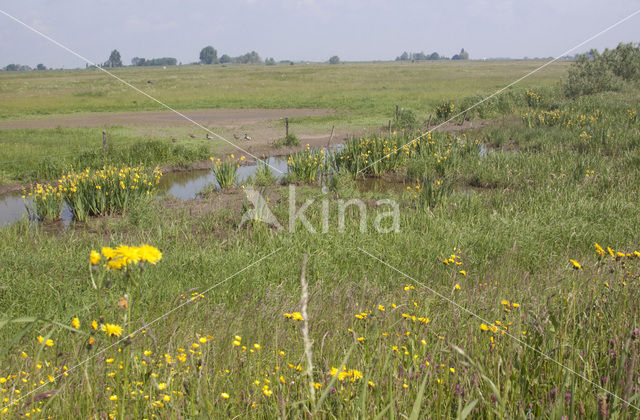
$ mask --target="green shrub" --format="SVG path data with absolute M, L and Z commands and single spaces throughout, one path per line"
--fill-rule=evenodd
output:
M 326 154 L 324 149 L 318 150 L 312 150 L 308 144 L 306 150 L 290 155 L 287 161 L 288 172 L 287 177 L 287 181 L 294 182 L 307 182 L 311 183 L 316 181 L 319 173 L 321 173 L 326 163 Z
M 332 156 L 332 165 L 335 170 L 344 169 L 353 174 L 357 174 L 361 171 L 372 174 L 378 174 L 398 168 L 404 161 L 411 151 L 419 142 L 416 142 L 409 146 L 405 146 L 410 140 L 405 136 L 380 137 L 376 136 L 365 138 L 352 138 L 348 140 L 343 148 Z
M 620 90 L 625 82 L 631 82 L 640 80 L 640 47 L 621 43 L 614 50 L 605 49 L 601 55 L 595 48 L 587 54 L 580 54 L 575 63 L 569 68 L 567 79 L 563 87 L 565 95 L 570 98 L 601 92 Z
M 40 220 L 50 221 L 59 219 L 61 214 L 61 208 L 63 200 L 63 193 L 61 185 L 57 186 L 58 187 L 46 184 L 38 184 L 28 193 L 22 194 L 29 215 Z
M 89 169 L 79 172 L 72 171 L 62 176 L 59 189 L 64 195 L 64 199 L 70 208 L 76 220 L 83 221 L 89 216 L 94 216 L 122 212 L 126 211 L 133 201 L 141 197 L 145 197 L 152 194 L 162 174 L 157 168 L 153 171 L 147 170 L 143 166 L 131 167 L 124 165 L 120 166 L 105 166 L 99 170 L 90 171 Z
M 225 160 L 218 159 L 214 161 L 213 157 L 209 158 L 214 164 L 212 168 L 213 174 L 221 189 L 233 187 L 237 182 L 237 170 L 239 166 L 239 162 L 243 161 L 246 158 L 243 156 L 236 162 L 234 155 L 232 154 Z
M 414 111 L 410 109 L 399 109 L 395 117 L 394 122 L 394 126 L 396 130 L 414 130 L 417 126 L 417 119 L 416 115 Z
M 455 104 L 451 102 L 446 102 L 446 101 L 439 105 L 435 107 L 435 114 L 438 120 L 445 121 L 449 119 L 455 112 Z
M 256 169 L 253 175 L 247 179 L 246 184 L 249 184 L 259 186 L 265 186 L 274 184 L 276 179 L 269 165 L 266 164 L 266 162 L 258 162 Z

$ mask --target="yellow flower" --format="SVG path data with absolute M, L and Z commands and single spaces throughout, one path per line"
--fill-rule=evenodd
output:
M 97 251 L 93 250 L 90 253 L 90 261 L 92 265 L 97 265 L 99 262 L 101 258 L 101 256 Z
M 204 343 L 203 344 L 207 342 L 207 338 L 205 337 L 200 337 L 199 339 L 200 343 Z
M 167 388 L 167 384 L 165 383 L 160 383 L 159 382 L 158 387 L 159 390 L 163 390 Z
M 466 276 L 466 272 L 465 270 L 461 270 L 458 272 L 464 276 Z
M 108 324 L 103 325 L 101 329 L 109 336 L 111 337 L 115 336 L 116 337 L 120 337 L 122 333 L 122 329 L 123 328 L 118 325 L 114 324 L 110 324 L 106 323 Z
M 460 290 L 461 288 L 462 287 L 458 284 L 456 284 L 454 288 L 456 289 L 454 290 Z
M 112 401 L 117 401 L 118 398 L 117 395 L 113 395 L 108 398 Z
M 224 399 L 226 399 L 230 398 L 230 395 L 227 393 L 222 392 L 220 396 Z
M 97 330 L 98 329 L 98 325 L 96 321 L 94 319 L 91 323 L 91 325 L 93 329 L 93 330 Z
M 107 247 L 103 247 L 101 251 L 105 258 L 110 259 L 115 257 L 116 255 L 115 250 L 111 248 Z
M 293 319 L 295 320 L 299 320 L 300 321 L 304 320 L 304 319 L 301 314 L 302 313 L 297 312 L 295 312 L 291 314 Z
M 579 270 L 582 269 L 582 266 L 576 261 L 572 259 L 570 259 L 571 264 L 572 262 L 573 267 L 575 270 Z
M 603 248 L 597 243 L 594 244 L 594 245 L 596 249 L 597 254 L 602 256 L 605 255 L 605 252 Z
M 385 307 L 382 305 L 378 305 L 378 310 L 383 311 L 385 311 Z
M 240 346 L 241 344 L 241 342 L 237 340 L 234 340 L 233 343 L 234 346 Z
M 483 331 L 488 331 L 489 329 L 489 328 L 486 324 L 482 323 L 481 322 L 480 329 Z
M 138 254 L 141 261 L 146 261 L 152 264 L 156 264 L 162 257 L 162 253 L 155 247 L 144 244 L 138 248 Z
M 78 329 L 79 329 L 80 325 L 79 319 L 76 317 L 72 320 L 71 324 L 73 328 Z

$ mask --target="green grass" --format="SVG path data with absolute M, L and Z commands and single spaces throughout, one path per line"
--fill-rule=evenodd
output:
M 379 179 L 403 184 L 402 191 L 360 194 L 346 165 L 325 190 L 313 184 L 296 187 L 296 210 L 314 198 L 305 213 L 316 234 L 297 222 L 294 233 L 288 230 L 290 189 L 284 185 L 263 188 L 272 211 L 287 230 L 281 231 L 256 222 L 240 225 L 244 209 L 242 191 L 229 191 L 191 202 L 139 202 L 125 215 L 95 218 L 52 233 L 47 224 L 35 228 L 24 222 L 0 230 L 0 306 L 9 324 L 0 323 L 4 340 L 0 350 L 0 391 L 9 398 L 25 395 L 42 381 L 46 384 L 38 393 L 56 389 L 58 393 L 25 406 L 26 398 L 10 409 L 13 416 L 38 408 L 31 416 L 86 417 L 100 411 L 121 418 L 273 417 L 370 418 L 454 418 L 469 410 L 469 418 L 632 418 L 639 413 L 593 383 L 637 406 L 640 369 L 638 365 L 640 261 L 633 252 L 639 249 L 640 127 L 626 110 L 636 108 L 639 91 L 593 96 L 569 103 L 541 91 L 540 111 L 553 106 L 581 116 L 600 110 L 601 118 L 586 125 L 525 125 L 521 118 L 467 133 L 463 140 L 444 133 L 433 137 L 433 144 L 376 173 Z M 163 252 L 162 261 L 126 275 L 89 267 L 89 251 L 106 246 L 145 244 L 156 246 Z M 312 346 L 312 375 L 309 379 L 301 322 L 284 316 L 302 310 L 300 278 L 304 253 L 310 255 L 305 277 L 309 284 L 307 318 Z M 399 203 L 400 233 L 381 233 L 373 229 L 380 213 L 390 209 L 376 200 L 392 196 Z M 127 342 L 99 352 L 116 341 L 89 325 L 100 318 L 121 325 L 127 334 L 143 328 Z M 361 230 L 358 207 L 348 206 L 341 229 L 339 202 L 361 197 L 367 203 L 366 232 Z M 415 193 L 415 186 L 439 180 L 447 184 L 444 194 Z M 110 279 L 110 288 L 95 290 L 90 277 Z M 594 243 L 624 254 L 598 255 Z M 323 201 L 329 207 L 328 228 L 323 232 Z M 65 377 L 63 371 L 91 356 L 95 356 Z M 341 380 L 330 374 L 344 365 L 347 372 Z M 117 303 L 126 294 L 130 306 L 123 311 Z M 80 318 L 80 332 L 70 328 L 73 317 Z M 36 337 L 53 340 L 53 346 L 41 345 Z M 582 269 L 574 269 L 570 259 L 580 262 Z M 309 381 L 319 384 L 312 395 Z
M 178 110 L 213 108 L 321 108 L 335 110 L 333 116 L 294 118 L 290 121 L 300 133 L 305 130 L 326 132 L 331 126 L 355 131 L 380 129 L 393 119 L 396 104 L 416 115 L 418 125 L 424 126 L 430 115 L 435 116 L 435 107 L 445 100 L 455 101 L 457 105 L 469 104 L 493 92 L 542 64 L 537 61 L 492 62 L 382 63 L 357 63 L 334 66 L 319 64 L 303 64 L 291 66 L 181 66 L 162 68 L 125 68 L 113 70 L 115 74 Z M 120 112 L 165 109 L 97 69 L 83 70 L 18 73 L 4 72 L 0 75 L 0 100 L 4 105 L 0 113 L 0 120 L 48 119 L 63 115 L 102 112 Z M 0 130 L 0 184 L 40 180 L 34 170 L 46 155 L 62 161 L 80 151 L 95 150 L 101 147 L 103 128 L 60 128 L 54 129 Z M 225 143 L 200 140 L 182 139 L 194 128 L 120 127 L 107 127 L 109 143 L 117 147 L 150 140 L 166 142 L 173 136 L 181 137 L 180 143 L 193 150 L 204 145 L 210 149 L 209 153 L 228 147 Z M 569 62 L 557 62 L 527 79 L 528 86 L 543 86 L 556 83 L 564 76 Z M 493 118 L 496 112 L 476 112 L 467 117 Z M 165 164 L 175 164 L 169 158 Z
M 543 64 L 543 61 L 473 62 L 400 63 L 357 63 L 334 66 L 322 64 L 303 64 L 292 66 L 181 66 L 162 68 L 131 68 L 113 69 L 113 73 L 177 109 L 218 108 L 325 108 L 349 111 L 361 118 L 367 115 L 379 117 L 393 115 L 395 104 L 414 109 L 423 117 L 442 99 L 456 100 L 474 94 L 483 94 L 501 87 Z M 156 110 L 162 107 L 98 70 L 86 70 L 19 73 L 2 73 L 0 99 L 5 105 L 0 118 L 9 119 L 37 115 L 51 115 L 83 112 Z M 545 85 L 563 76 L 570 62 L 558 62 L 532 76 L 527 82 L 530 86 Z M 153 85 L 147 85 L 147 80 L 153 80 Z
M 32 182 L 38 180 L 54 180 L 71 167 L 82 169 L 87 168 L 97 169 L 106 164 L 123 164 L 133 165 L 144 164 L 148 166 L 163 165 L 185 166 L 194 161 L 207 159 L 215 148 L 203 141 L 196 140 L 174 144 L 169 140 L 154 139 L 147 137 L 141 138 L 127 133 L 128 129 L 116 128 L 110 131 L 107 150 L 103 151 L 101 130 L 86 128 L 59 128 L 50 130 L 0 130 L 0 184 Z M 95 141 L 86 141 L 92 137 Z

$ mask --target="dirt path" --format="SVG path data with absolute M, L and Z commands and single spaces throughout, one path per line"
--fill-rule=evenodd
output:
M 52 116 L 30 119 L 0 121 L 0 129 L 40 129 L 62 127 L 98 127 L 121 126 L 144 126 L 167 127 L 192 125 L 194 124 L 171 111 L 162 111 L 113 112 L 103 113 L 90 113 Z M 204 109 L 200 110 L 179 111 L 195 121 L 205 126 L 226 127 L 234 127 L 283 118 L 316 117 L 332 115 L 334 111 L 327 109 Z M 194 125 L 194 130 L 199 128 Z

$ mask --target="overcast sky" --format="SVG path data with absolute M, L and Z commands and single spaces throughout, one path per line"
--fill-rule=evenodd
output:
M 437 0 L 209 0 L 0 0 L 0 8 L 95 62 L 105 62 L 113 48 L 118 49 L 125 64 L 129 64 L 132 57 L 174 57 L 183 64 L 197 61 L 202 46 L 213 45 L 222 54 L 236 56 L 255 49 L 264 58 L 324 61 L 334 54 L 347 61 L 392 60 L 403 51 L 430 53 L 434 51 L 450 57 L 464 47 L 473 59 L 495 57 L 541 57 L 556 56 L 617 21 L 640 9 L 640 0 L 597 1 L 593 0 Z M 41 62 L 50 67 L 84 67 L 84 62 L 0 14 L 0 66 L 12 63 L 34 65 Z M 640 14 L 580 49 L 614 47 L 620 42 L 640 42 Z

